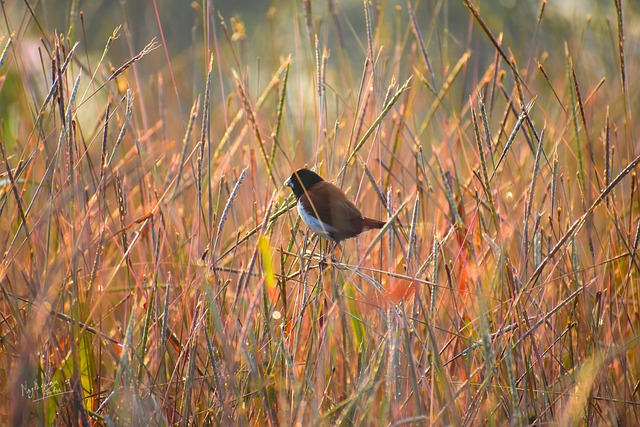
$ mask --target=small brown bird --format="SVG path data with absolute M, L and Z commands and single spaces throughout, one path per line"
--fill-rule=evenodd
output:
M 297 199 L 297 207 L 299 214 L 307 227 L 323 238 L 335 241 L 334 249 L 342 240 L 354 237 L 367 230 L 383 228 L 385 222 L 369 218 L 365 218 L 352 202 L 348 198 L 341 189 L 326 181 L 315 173 L 307 169 L 299 169 L 284 183 L 292 189 Z

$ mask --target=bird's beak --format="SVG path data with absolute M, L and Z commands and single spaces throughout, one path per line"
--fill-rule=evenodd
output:
M 293 184 L 291 180 L 291 178 L 289 178 L 283 183 L 287 186 L 291 188 L 293 188 Z

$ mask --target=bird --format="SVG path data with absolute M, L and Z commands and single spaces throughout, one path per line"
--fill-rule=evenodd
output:
M 327 181 L 311 170 L 303 168 L 293 173 L 284 183 L 291 188 L 297 200 L 297 210 L 305 225 L 319 236 L 334 242 L 333 251 L 343 240 L 355 237 L 365 231 L 384 227 L 385 222 L 365 217 L 361 213 L 340 188 Z

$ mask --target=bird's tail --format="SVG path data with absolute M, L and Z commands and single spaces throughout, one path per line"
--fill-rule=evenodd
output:
M 385 224 L 385 222 L 369 218 L 364 218 L 363 223 L 363 231 L 365 230 L 374 229 L 378 229 L 382 228 Z

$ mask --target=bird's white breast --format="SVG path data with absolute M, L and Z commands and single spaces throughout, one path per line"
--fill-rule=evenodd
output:
M 336 233 L 338 230 L 328 225 L 324 224 L 314 216 L 307 212 L 302 204 L 298 201 L 297 207 L 299 214 L 309 229 L 310 229 L 317 234 L 327 239 L 331 239 L 331 233 Z

